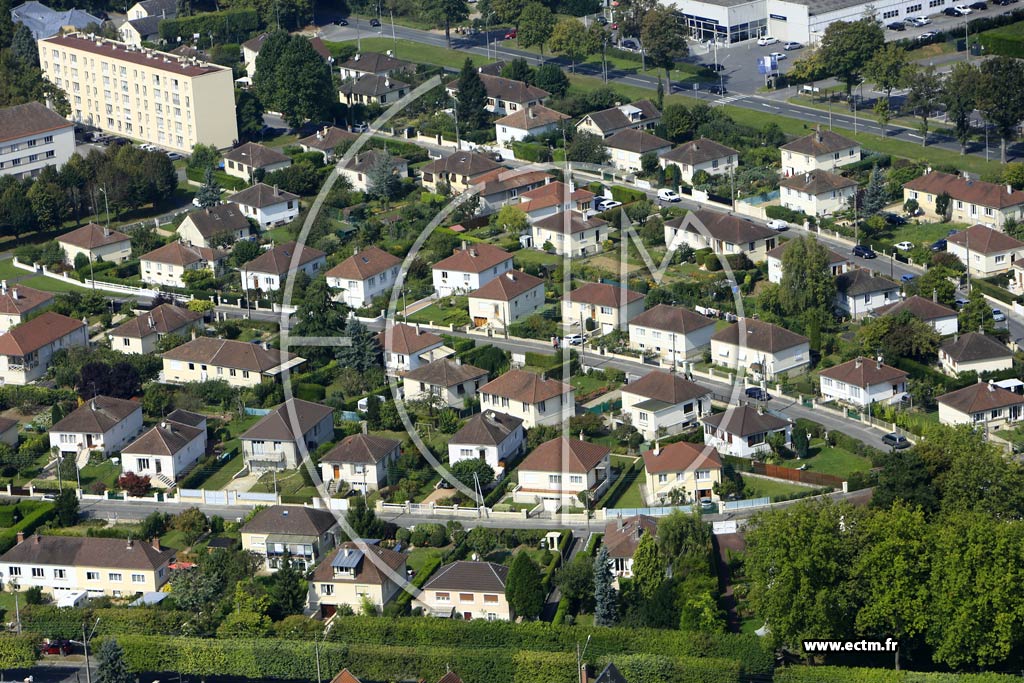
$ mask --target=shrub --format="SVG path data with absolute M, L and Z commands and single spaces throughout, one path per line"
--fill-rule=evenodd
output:
M 36 661 L 36 645 L 39 641 L 39 636 L 31 633 L 24 633 L 20 635 L 8 634 L 0 635 L 0 670 L 5 670 L 34 667 Z

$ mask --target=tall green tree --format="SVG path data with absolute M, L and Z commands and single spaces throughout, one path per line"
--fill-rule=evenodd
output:
M 958 316 L 959 329 L 962 333 L 971 332 L 990 332 L 994 327 L 992 310 L 981 291 L 973 287 L 968 297 L 968 301 L 961 309 Z
M 876 164 L 872 168 L 863 196 L 861 216 L 866 219 L 879 214 L 884 208 L 887 202 L 888 198 L 886 187 L 886 179 Z
M 293 334 L 304 337 L 340 337 L 344 334 L 346 306 L 335 301 L 324 277 L 317 277 L 311 281 L 306 290 L 305 295 L 299 302 Z M 304 353 L 320 362 L 328 362 L 333 355 L 335 348 L 331 346 L 305 348 Z
M 922 510 L 926 514 L 930 514 L 938 509 L 939 502 L 929 469 L 916 448 L 901 453 L 891 452 L 879 456 L 877 463 L 879 467 L 878 480 L 871 502 L 872 507 L 888 508 L 901 501 L 910 507 Z
M 378 150 L 374 153 L 373 160 L 367 174 L 368 194 L 372 197 L 379 199 L 386 203 L 396 198 L 401 190 L 401 181 L 395 171 L 395 164 L 391 156 L 386 150 L 382 151 Z
M 571 60 L 571 70 L 575 73 L 575 64 L 598 51 L 601 46 L 595 33 L 591 31 L 580 21 L 574 18 L 564 18 L 555 25 L 548 44 L 551 50 L 565 55 Z
M 301 614 L 305 605 L 307 593 L 305 583 L 300 572 L 294 563 L 286 556 L 282 565 L 272 575 L 269 583 L 267 592 L 269 599 L 268 614 L 273 620 L 277 621 L 294 614 Z
M 881 97 L 876 102 L 872 109 L 882 130 L 883 136 L 887 134 L 887 126 L 893 115 L 893 111 L 891 105 L 891 100 L 887 97 Z
M 1006 150 L 1008 142 L 1016 137 L 1018 125 L 1024 117 L 1024 64 L 1015 58 L 1004 56 L 998 56 L 983 61 L 980 67 L 980 76 L 977 82 L 977 106 L 984 114 L 987 121 L 993 124 L 1001 140 L 1001 161 L 1006 164 Z
M 508 573 L 506 584 L 506 595 L 509 605 L 516 615 L 521 616 L 526 619 L 533 619 L 539 616 L 544 604 L 545 596 L 541 583 L 540 570 L 527 552 L 517 552 L 514 557 Z
M 340 366 L 352 368 L 360 372 L 364 372 L 378 364 L 381 352 L 381 348 L 377 336 L 358 320 L 353 319 L 346 325 L 345 334 L 351 341 L 350 345 L 339 347 L 336 354 Z
M 665 563 L 663 558 L 660 554 L 654 538 L 651 534 L 645 533 L 641 537 L 634 553 L 632 569 L 635 583 L 641 595 L 649 599 L 653 597 L 665 579 Z
M 359 538 L 380 538 L 385 524 L 378 519 L 373 509 L 368 506 L 364 497 L 356 496 L 351 499 L 351 503 L 345 519 Z M 371 400 L 371 404 L 377 402 Z
M 534 70 L 529 65 L 525 58 L 516 58 L 509 61 L 502 69 L 501 76 L 508 79 L 521 81 L 527 83 L 532 83 L 534 75 Z M 522 36 L 520 35 L 519 39 L 522 44 Z
M 619 24 L 619 31 L 621 36 L 637 36 L 641 34 L 643 22 L 648 13 L 659 6 L 657 0 L 620 0 L 615 16 Z
M 551 63 L 545 63 L 537 68 L 534 75 L 532 84 L 549 92 L 555 97 L 563 97 L 568 89 L 569 85 L 568 78 L 564 72 L 557 64 Z
M 599 626 L 613 626 L 617 621 L 618 617 L 617 596 L 616 591 L 612 584 L 613 579 L 607 547 L 602 544 L 594 560 L 593 568 L 595 605 L 594 616 L 594 625 Z
M 908 89 L 904 107 L 914 112 L 921 121 L 918 128 L 921 133 L 922 146 L 927 144 L 930 117 L 940 104 L 942 92 L 942 80 L 933 65 L 909 70 L 905 83 Z
M 213 167 L 209 165 L 206 169 L 203 182 L 196 194 L 196 199 L 199 205 L 204 208 L 217 206 L 220 203 L 222 190 L 214 174 Z
M 514 25 L 518 27 L 520 15 L 523 9 L 523 3 L 519 0 L 490 0 L 489 4 L 489 8 L 496 20 L 501 23 Z
M 539 2 L 532 1 L 527 3 L 521 13 L 518 24 L 517 39 L 520 46 L 527 49 L 534 46 L 539 48 L 543 57 L 544 47 L 552 35 L 556 20 L 553 12 L 547 7 Z
M 916 317 L 907 310 L 900 313 L 887 315 L 866 320 L 855 335 L 862 354 L 872 358 L 880 352 L 885 359 L 895 359 L 905 357 L 928 362 L 935 357 L 939 343 L 938 334 L 932 326 Z
M 902 87 L 906 80 L 907 70 L 911 63 L 907 51 L 902 45 L 895 43 L 887 43 L 884 47 L 875 53 L 864 66 L 864 77 L 875 85 L 878 90 L 885 92 L 887 100 L 891 98 L 892 90 Z
M 939 98 L 945 108 L 947 120 L 953 123 L 955 135 L 961 146 L 961 154 L 966 154 L 966 146 L 971 136 L 971 118 L 977 106 L 978 96 L 978 83 L 980 79 L 979 71 L 975 65 L 967 62 L 957 62 L 943 80 L 941 92 Z
M 657 6 L 646 13 L 641 24 L 641 43 L 644 48 L 648 64 L 655 68 L 662 68 L 665 72 L 665 80 L 671 93 L 671 71 L 675 65 L 676 61 L 687 56 L 687 31 L 674 7 Z
M 236 123 L 240 141 L 255 141 L 260 139 L 264 124 L 263 116 L 265 112 L 264 106 L 254 91 L 250 90 L 235 89 Z
M 18 23 L 16 26 L 12 40 L 11 47 L 11 51 L 14 56 L 28 67 L 39 68 L 39 53 L 35 38 L 27 25 Z
M 55 501 L 55 511 L 58 525 L 62 527 L 74 526 L 78 522 L 79 504 L 76 492 L 70 488 L 65 488 L 57 497 Z M 74 467 L 72 463 L 72 477 L 74 474 Z
M 609 153 L 601 136 L 585 131 L 579 131 L 574 134 L 573 138 L 566 147 L 565 156 L 567 161 L 596 164 L 605 164 L 609 158 Z
M 567 563 L 562 566 L 558 571 L 555 578 L 555 584 L 559 587 L 561 594 L 577 605 L 588 605 L 592 603 L 594 594 L 594 574 L 592 557 L 585 553 L 578 553 Z
M 825 245 L 810 236 L 803 236 L 789 242 L 782 259 L 782 277 L 779 293 L 779 300 L 785 312 L 791 315 L 797 315 L 812 309 L 831 310 L 834 304 L 836 291 L 834 278 L 832 277 L 829 250 Z
M 436 25 L 444 27 L 447 46 L 451 50 L 451 43 L 450 28 L 452 23 L 458 23 L 468 19 L 470 12 L 466 0 L 425 0 L 423 7 L 425 13 Z
M 481 130 L 487 125 L 488 119 L 486 90 L 478 71 L 471 59 L 467 58 L 462 67 L 458 81 L 457 106 L 457 117 L 464 133 L 470 131 Z
M 134 678 L 127 666 L 122 648 L 115 638 L 109 638 L 102 642 L 97 653 L 96 683 L 132 683 Z
M 337 93 L 333 84 L 330 67 L 316 51 L 311 42 L 304 37 L 290 35 L 283 31 L 274 31 L 265 41 L 256 60 L 256 72 L 253 78 L 253 85 L 260 102 L 271 109 L 281 112 L 289 126 L 296 127 L 306 120 L 324 118 L 337 98 Z
M 852 89 L 860 82 L 862 72 L 867 64 L 884 45 L 884 32 L 880 24 L 873 18 L 866 17 L 853 22 L 838 21 L 829 24 L 825 31 L 817 54 L 824 69 L 844 83 L 848 95 L 852 93 Z

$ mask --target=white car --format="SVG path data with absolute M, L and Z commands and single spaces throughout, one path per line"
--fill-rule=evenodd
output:
M 571 334 L 563 337 L 561 346 L 564 348 L 570 346 L 579 345 L 583 343 L 584 339 L 583 335 L 579 334 Z
M 622 205 L 622 203 L 611 199 L 605 199 L 598 203 L 597 208 L 599 212 L 603 212 Z
M 793 41 L 787 41 L 783 46 L 783 50 L 793 50 L 800 49 L 803 47 L 801 43 Z
M 677 202 L 681 201 L 681 196 L 672 190 L 667 188 L 662 188 L 657 191 L 657 196 L 659 200 L 671 202 Z
M 972 13 L 972 9 L 967 5 L 960 5 L 953 8 L 958 11 L 964 16 L 968 15 Z
M 906 251 L 910 250 L 914 248 L 914 244 L 909 241 L 903 241 L 894 245 L 897 250 Z
M 783 231 L 788 230 L 789 226 L 787 222 L 781 219 L 772 219 L 767 222 L 767 227 L 777 231 Z
M 913 17 L 912 21 L 914 25 L 919 27 L 927 25 L 931 23 L 927 17 L 923 16 Z
M 199 199 L 198 196 L 197 196 L 192 199 L 192 205 L 198 208 L 202 208 L 202 204 L 201 204 Z
M 777 38 L 770 36 L 761 36 L 757 41 L 758 46 L 766 46 L 778 43 L 779 42 Z
M 353 133 L 361 133 L 369 131 L 369 126 L 365 123 L 356 123 L 351 128 Z
M 779 60 L 787 59 L 788 55 L 784 52 L 773 52 L 769 55 L 774 58 L 778 61 Z

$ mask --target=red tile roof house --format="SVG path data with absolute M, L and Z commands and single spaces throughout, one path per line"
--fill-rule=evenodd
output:
M 7 280 L 1 280 L 0 285 L 0 333 L 5 332 L 26 320 L 28 316 L 52 304 L 54 298 L 54 294 L 18 284 L 8 287 Z
M 1014 189 L 1010 186 L 966 179 L 953 175 L 936 171 L 932 171 L 904 184 L 904 202 L 915 198 L 927 219 L 983 225 L 1001 229 L 1008 219 L 1024 220 L 1024 192 Z M 945 193 L 951 197 L 947 211 L 948 216 L 939 216 L 936 205 L 938 197 Z
M 49 431 L 49 441 L 51 448 L 57 448 L 61 453 L 76 456 L 84 452 L 101 451 L 105 456 L 120 451 L 140 434 L 143 428 L 142 404 L 134 401 L 104 396 L 96 396 L 79 407 L 52 426 Z
M 880 360 L 859 357 L 836 366 L 822 370 L 819 376 L 821 395 L 826 400 L 834 400 L 864 408 L 873 403 L 885 405 L 899 402 L 906 395 L 908 374 L 900 369 L 887 365 Z
M 585 492 L 591 502 L 599 500 L 609 485 L 610 463 L 610 450 L 607 446 L 561 437 L 542 443 L 524 459 L 517 469 L 518 485 L 513 491 L 514 502 L 529 504 L 543 504 L 546 511 L 556 511 L 561 507 L 582 508 L 584 504 L 579 495 Z
M 432 265 L 432 275 L 434 290 L 440 297 L 467 293 L 478 289 L 496 278 L 513 269 L 512 255 L 507 251 L 486 243 L 468 243 L 463 241 L 461 247 L 450 256 Z
M 650 504 L 677 502 L 691 503 L 718 500 L 718 496 L 714 491 L 715 484 L 721 484 L 723 465 L 718 451 L 712 446 L 679 441 L 662 447 L 656 442 L 654 448 L 643 453 L 646 481 L 643 490 L 644 500 Z
M 42 378 L 46 373 L 53 355 L 58 350 L 76 347 L 88 347 L 88 333 L 86 325 L 81 321 L 48 311 L 35 318 L 13 328 L 0 336 L 0 384 L 24 385 Z
M 639 544 L 640 538 L 645 535 L 657 536 L 657 519 L 646 515 L 635 515 L 624 519 L 620 514 L 613 520 L 606 523 L 602 542 L 605 546 L 612 564 L 612 572 L 614 577 L 632 578 L 633 557 Z
M 333 408 L 304 400 L 293 398 L 281 404 L 241 435 L 240 440 L 246 465 L 252 473 L 275 470 L 294 469 L 300 465 L 304 456 L 302 445 L 309 454 L 323 444 L 334 440 Z
M 516 617 L 508 602 L 505 595 L 508 567 L 491 562 L 473 561 L 456 561 L 440 568 L 427 582 L 414 600 L 414 606 L 422 608 L 425 614 L 446 618 L 458 616 L 465 620 L 478 619 L 512 621 Z
M 177 409 L 121 450 L 122 471 L 150 477 L 152 485 L 167 489 L 172 488 L 178 480 L 199 461 L 206 451 L 207 441 L 206 416 Z
M 199 337 L 164 353 L 161 381 L 171 383 L 203 382 L 211 379 L 224 380 L 233 387 L 249 387 L 258 385 L 266 379 L 278 380 L 281 374 L 303 364 L 306 360 L 289 352 L 240 341 Z
M 318 565 L 309 582 L 308 604 L 313 609 L 319 608 L 320 616 L 327 618 L 334 614 L 339 606 L 344 605 L 359 613 L 367 599 L 379 612 L 399 593 L 406 578 L 408 556 L 404 553 L 381 547 L 374 541 L 367 541 L 363 548 L 349 540 L 341 544 L 335 552 Z
M 477 177 L 473 183 L 474 187 L 479 186 L 478 196 L 480 201 L 479 214 L 484 215 L 496 212 L 506 204 L 516 205 L 520 203 L 519 197 L 528 192 L 543 186 L 553 180 L 554 176 L 543 171 L 499 168 Z
M 545 304 L 545 285 L 544 280 L 517 270 L 509 270 L 468 294 L 468 306 L 469 314 L 476 327 L 489 327 L 502 330 L 515 322 L 531 315 Z
M 524 427 L 528 429 L 538 425 L 559 425 L 575 415 L 574 388 L 570 385 L 522 370 L 511 370 L 486 384 L 480 388 L 481 409 L 503 413 L 522 419 Z
M 105 261 L 122 262 L 128 260 L 131 256 L 131 241 L 127 235 L 93 223 L 89 224 L 58 237 L 56 241 L 64 249 L 66 263 L 73 265 L 77 254 L 83 254 L 88 257 L 90 261 Z
M 986 430 L 997 430 L 1001 427 L 1008 427 L 1019 421 L 1024 413 L 1024 396 L 995 385 L 992 381 L 985 383 L 980 380 L 976 383 L 937 397 L 940 423 L 947 425 L 967 424 Z
M 188 340 L 191 330 L 203 327 L 203 315 L 185 308 L 171 304 L 161 304 L 149 312 L 128 320 L 109 332 L 112 349 L 127 354 L 146 354 L 155 352 L 160 339 L 167 335 L 174 334 Z
M 600 283 L 582 283 L 578 288 L 571 291 L 562 301 L 562 319 L 565 324 L 581 324 L 586 326 L 588 321 L 592 321 L 593 328 L 599 334 L 607 334 L 615 330 L 626 330 L 629 321 L 643 313 L 644 309 L 644 297 L 641 293 L 618 286 Z
M 326 276 L 328 287 L 343 290 L 342 297 L 346 304 L 354 308 L 361 308 L 369 305 L 375 297 L 391 290 L 397 279 L 402 260 L 376 246 L 371 246 L 365 249 L 359 250 L 327 271 Z
M 288 277 L 299 271 L 304 272 L 312 278 L 326 267 L 326 253 L 303 245 L 300 251 L 295 241 L 276 246 L 240 267 L 240 277 L 243 288 L 261 291 L 276 291 L 284 287 Z
M 694 423 L 711 410 L 711 390 L 688 380 L 677 373 L 655 370 L 621 388 L 622 412 L 629 415 L 633 426 L 649 441 L 659 436 L 673 434 Z
M 710 345 L 712 336 L 715 331 L 715 321 L 685 308 L 663 304 L 658 304 L 631 320 L 628 325 L 630 348 L 642 351 L 646 354 L 654 354 L 660 361 L 678 365 L 687 359 L 699 355 Z
M 1024 254 L 1024 243 L 998 230 L 981 225 L 974 225 L 947 237 L 947 250 L 968 266 L 971 274 L 986 277 L 1010 270 L 1014 262 Z
M 452 355 L 453 350 L 444 346 L 442 338 L 434 333 L 422 329 L 418 324 L 414 327 L 403 323 L 390 325 L 378 334 L 378 340 L 384 352 L 385 368 L 389 374 L 397 375 L 416 369 L 437 359 Z

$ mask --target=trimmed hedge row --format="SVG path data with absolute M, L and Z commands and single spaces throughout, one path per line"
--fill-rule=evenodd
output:
M 36 646 L 40 641 L 39 636 L 31 633 L 24 633 L 20 635 L 6 634 L 0 635 L 0 671 L 17 668 L 26 668 L 33 667 L 36 662 Z
M 393 646 L 427 647 L 441 643 L 463 649 L 526 650 L 574 652 L 576 644 L 591 637 L 591 651 L 598 653 L 647 654 L 672 653 L 681 657 L 700 656 L 737 660 L 745 673 L 770 673 L 773 667 L 772 653 L 764 648 L 756 636 L 702 633 L 636 628 L 571 626 L 565 627 L 542 622 L 515 624 L 500 621 L 432 619 L 389 619 L 354 616 L 336 620 L 328 638 L 335 641 Z
M 516 651 L 491 645 L 484 649 L 443 646 L 398 647 L 369 644 L 342 644 L 329 642 L 320 647 L 320 662 L 322 671 L 335 672 L 347 667 L 360 678 L 373 680 L 438 679 L 451 669 L 465 680 L 495 683 L 573 683 L 576 679 L 574 650 L 562 652 Z M 313 679 L 317 674 L 313 642 L 264 639 L 205 639 L 127 635 L 116 638 L 124 650 L 128 668 L 133 671 L 162 670 L 197 676 L 217 675 L 259 678 Z M 660 683 L 683 680 L 694 683 L 732 683 L 740 679 L 740 667 L 736 661 L 645 654 L 616 656 L 615 664 L 632 683 Z M 104 640 L 98 637 L 94 647 L 98 650 Z M 599 659 L 598 667 L 606 662 Z
M 260 28 L 258 13 L 253 9 L 232 9 L 214 12 L 205 12 L 192 16 L 161 20 L 158 27 L 161 38 L 170 44 L 177 45 L 180 38 L 190 40 L 196 32 L 205 38 L 212 34 L 216 42 L 221 43 L 229 42 L 235 36 L 248 34 Z
M 954 673 L 916 672 L 900 670 L 817 666 L 812 667 L 802 666 L 792 666 L 782 669 L 777 669 L 774 676 L 775 683 L 818 683 L 823 680 L 832 683 L 1007 683 L 1020 680 L 1019 676 L 995 673 L 960 674 Z
M 17 543 L 17 532 L 22 531 L 27 535 L 53 518 L 55 513 L 53 503 L 40 504 L 38 508 L 27 513 L 19 523 L 0 532 L 0 554 L 4 553 Z
M 23 629 L 31 632 L 42 633 L 51 638 L 81 638 L 82 624 L 100 620 L 96 628 L 97 635 L 117 635 L 127 633 L 142 635 L 156 635 L 181 633 L 184 624 L 192 618 L 192 614 L 184 611 L 131 608 L 61 608 L 51 605 L 22 606 L 21 619 Z

